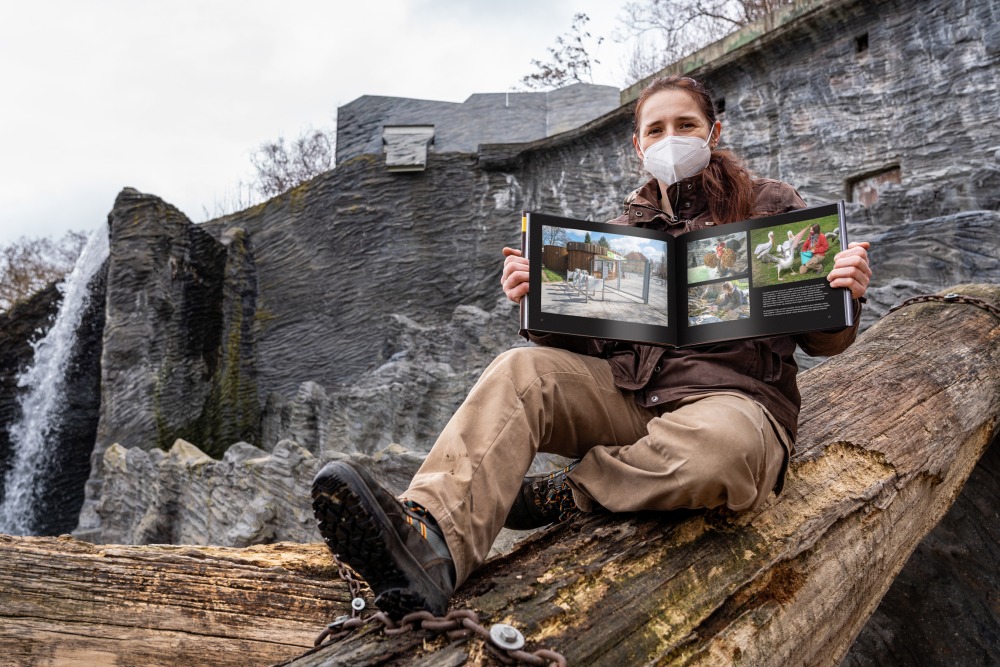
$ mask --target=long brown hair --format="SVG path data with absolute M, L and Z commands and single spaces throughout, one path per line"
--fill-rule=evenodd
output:
M 730 150 L 714 148 L 709 164 L 702 172 L 702 185 L 708 197 L 709 210 L 715 222 L 721 224 L 748 219 L 753 215 L 754 206 L 753 183 L 749 172 L 738 157 Z M 641 109 L 645 101 L 655 94 L 665 90 L 680 89 L 690 94 L 713 128 L 717 118 L 715 106 L 705 86 L 690 77 L 671 75 L 653 80 L 641 93 L 636 103 L 634 115 L 634 133 L 638 136 Z

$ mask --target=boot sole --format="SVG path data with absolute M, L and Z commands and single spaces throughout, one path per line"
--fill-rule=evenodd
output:
M 413 611 L 426 610 L 437 616 L 445 615 L 449 599 L 430 578 L 401 542 L 390 520 L 362 476 L 350 465 L 340 462 L 329 463 L 317 476 L 312 487 L 313 510 L 319 523 L 319 530 L 331 551 L 357 571 L 376 593 L 375 605 L 393 618 L 398 619 Z

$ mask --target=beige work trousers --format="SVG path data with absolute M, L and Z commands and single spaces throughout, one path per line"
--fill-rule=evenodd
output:
M 638 405 L 631 393 L 615 387 L 609 361 L 553 348 L 531 346 L 506 351 L 492 362 L 445 428 L 403 496 L 422 504 L 439 523 L 453 557 L 459 585 L 483 562 L 510 509 L 535 454 L 540 451 L 582 459 L 568 477 L 578 506 L 587 512 L 597 504 L 611 511 L 666 510 L 681 508 L 709 508 L 725 505 L 735 511 L 757 506 L 772 492 L 792 444 L 787 433 L 760 404 L 738 393 L 715 393 L 686 398 L 651 410 Z

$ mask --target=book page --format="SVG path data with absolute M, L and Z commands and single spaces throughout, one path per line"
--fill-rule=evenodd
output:
M 671 291 L 673 239 L 651 231 L 620 225 L 566 219 L 537 213 L 528 213 L 528 241 L 531 278 L 527 312 L 528 328 L 532 330 L 661 344 L 674 344 L 676 325 L 672 317 L 674 297 Z
M 682 344 L 689 345 L 741 338 L 776 335 L 842 327 L 850 323 L 849 292 L 830 288 L 826 276 L 832 268 L 834 256 L 846 241 L 841 204 L 832 204 L 701 230 L 683 235 L 688 284 L 685 296 L 688 315 L 679 335 Z M 814 234 L 814 225 L 819 225 L 820 231 Z

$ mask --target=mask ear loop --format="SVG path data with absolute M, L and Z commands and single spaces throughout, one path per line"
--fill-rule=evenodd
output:
M 714 143 L 712 143 L 712 137 L 715 133 L 716 129 L 718 126 L 718 121 L 715 121 L 712 125 L 709 136 L 706 142 L 710 149 L 710 150 L 714 150 L 717 146 L 719 142 L 719 138 L 716 139 Z

